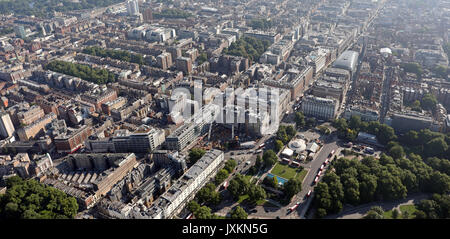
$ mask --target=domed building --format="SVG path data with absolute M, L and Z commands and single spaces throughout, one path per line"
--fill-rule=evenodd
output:
M 292 140 L 288 145 L 288 147 L 294 151 L 294 152 L 298 154 L 302 152 L 306 149 L 306 145 L 305 140 L 301 139 L 294 139 L 296 140 Z

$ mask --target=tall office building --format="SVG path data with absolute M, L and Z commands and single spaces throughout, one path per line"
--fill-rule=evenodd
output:
M 127 2 L 127 10 L 129 15 L 132 16 L 139 15 L 139 9 L 138 0 L 131 0 Z
M 1 112 L 0 113 L 0 133 L 2 137 L 6 138 L 12 136 L 15 130 L 15 129 L 8 113 L 7 113 L 3 111 Z

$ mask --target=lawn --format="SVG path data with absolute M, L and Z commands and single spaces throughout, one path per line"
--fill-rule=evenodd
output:
M 299 173 L 297 173 L 296 178 L 300 180 L 300 182 L 303 182 L 304 177 L 307 175 L 308 170 L 304 169 Z
M 237 202 L 238 203 L 240 204 L 241 203 L 250 197 L 249 196 L 248 194 L 244 194 L 246 195 L 239 196 L 239 198 Z
M 400 214 L 398 219 L 403 219 L 403 217 L 402 215 L 406 212 L 408 212 L 409 216 L 408 219 L 413 219 L 414 217 L 413 213 L 417 210 L 415 206 L 416 205 L 401 205 L 400 208 Z M 388 210 L 390 211 L 387 211 L 383 214 L 385 219 L 392 219 L 392 210 Z
M 288 180 L 294 177 L 296 173 L 296 169 L 293 168 L 288 166 L 289 165 L 284 165 L 279 163 L 278 162 L 272 170 L 271 173 L 280 177 L 284 178 Z
M 417 209 L 415 206 L 416 205 L 401 205 L 400 208 L 401 213 L 403 214 L 404 212 L 408 212 L 409 216 L 408 218 L 410 219 L 414 218 L 413 213 L 418 210 Z
M 301 172 L 298 168 L 293 168 L 287 165 L 277 163 L 273 169 L 272 169 L 271 173 L 280 177 L 284 178 L 288 180 L 294 178 L 294 177 L 300 180 L 301 181 L 303 181 L 303 179 L 306 175 L 307 174 L 307 170 L 303 169 Z

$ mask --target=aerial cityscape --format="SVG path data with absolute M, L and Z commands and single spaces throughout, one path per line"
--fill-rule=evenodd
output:
M 0 219 L 450 219 L 450 0 L 0 0 Z

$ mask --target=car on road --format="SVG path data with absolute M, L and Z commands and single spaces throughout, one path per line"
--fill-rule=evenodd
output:
M 310 196 L 312 192 L 312 190 L 309 190 L 307 194 L 306 193 L 306 197 L 310 197 Z

